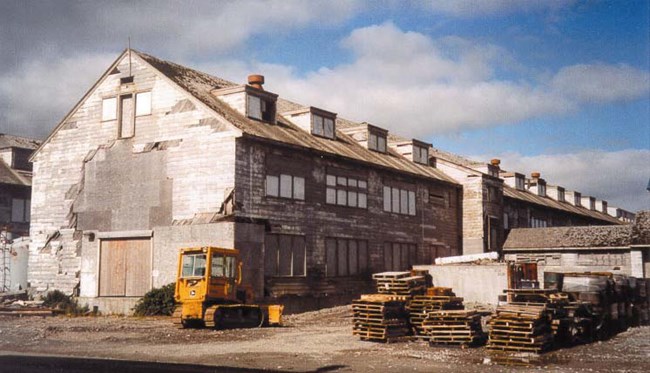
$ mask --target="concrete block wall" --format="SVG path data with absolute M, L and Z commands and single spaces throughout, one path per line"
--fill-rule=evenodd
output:
M 482 265 L 466 264 L 442 265 L 424 266 L 415 266 L 415 269 L 427 270 L 432 277 L 433 285 L 452 288 L 456 295 L 464 298 L 464 303 L 474 302 L 493 305 L 497 305 L 499 295 L 504 295 L 503 290 L 508 288 L 507 277 L 507 265 L 504 263 L 497 263 L 493 264 Z

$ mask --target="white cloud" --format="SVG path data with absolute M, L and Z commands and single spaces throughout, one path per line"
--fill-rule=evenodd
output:
M 534 171 L 539 171 L 544 179 L 550 184 L 562 186 L 569 190 L 576 190 L 585 195 L 589 195 L 608 201 L 609 205 L 623 208 L 631 211 L 646 210 L 650 209 L 650 193 L 646 189 L 650 176 L 650 150 L 629 149 L 625 150 L 608 152 L 599 150 L 562 154 L 526 156 L 516 153 L 506 153 L 495 156 L 502 160 L 501 166 L 504 170 L 521 172 L 527 175 Z M 490 159 L 485 156 L 475 156 L 471 159 Z
M 499 15 L 526 12 L 530 12 L 547 10 L 552 11 L 557 11 L 575 4 L 578 0 L 551 0 L 537 1 L 515 0 L 482 0 L 478 1 L 474 0 L 429 0 L 422 2 L 427 8 L 435 12 L 458 17 L 464 17 L 468 18 L 489 15 Z
M 560 92 L 583 102 L 605 102 L 618 100 L 635 99 L 647 94 L 650 88 L 650 76 L 648 72 L 639 70 L 624 64 L 614 66 L 602 64 L 581 64 L 562 68 L 551 81 L 551 85 Z
M 19 71 L 0 76 L 0 101 L 4 107 L 0 114 L 1 132 L 5 132 L 20 135 L 33 136 L 41 138 L 45 137 L 51 130 L 86 92 L 109 66 L 117 56 L 109 54 L 85 54 L 74 57 L 70 57 L 51 61 L 36 61 L 26 65 Z
M 432 135 L 513 123 L 533 118 L 565 114 L 593 101 L 589 95 L 599 95 L 601 101 L 608 102 L 638 98 L 648 93 L 648 84 L 630 82 L 648 74 L 628 66 L 590 65 L 570 66 L 537 82 L 499 79 L 494 72 L 498 68 L 504 68 L 503 59 L 513 66 L 517 63 L 499 46 L 480 44 L 457 37 L 449 37 L 435 40 L 419 33 L 402 31 L 391 23 L 356 29 L 340 43 L 353 53 L 354 60 L 349 63 L 315 71 L 299 77 L 290 66 L 230 61 L 202 67 L 216 75 L 223 75 L 235 81 L 244 82 L 247 73 L 255 71 L 267 74 L 267 88 L 286 98 L 308 105 L 318 106 L 338 113 L 347 118 L 370 122 L 409 137 L 426 138 Z M 603 78 L 612 89 L 605 94 L 589 91 L 589 84 L 599 84 Z

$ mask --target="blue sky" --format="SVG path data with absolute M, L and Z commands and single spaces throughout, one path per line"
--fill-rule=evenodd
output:
M 645 190 L 650 176 L 650 5 L 649 1 L 508 0 L 393 1 L 158 1 L 48 2 L 4 0 L 0 4 L 0 111 L 0 132 L 44 138 L 121 51 L 130 35 L 133 48 L 238 82 L 244 82 L 248 73 L 259 72 L 267 76 L 267 89 L 304 104 L 318 106 L 354 120 L 367 121 L 403 135 L 428 141 L 441 149 L 482 160 L 499 157 L 505 169 L 524 172 L 541 171 L 548 182 L 593 195 L 633 211 L 650 208 L 650 194 Z

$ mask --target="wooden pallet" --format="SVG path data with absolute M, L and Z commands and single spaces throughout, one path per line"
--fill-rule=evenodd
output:
M 427 336 L 431 345 L 440 344 L 455 344 L 468 346 L 475 345 L 484 340 L 484 337 L 481 326 L 481 315 L 473 311 L 461 310 L 442 310 L 428 313 L 422 324 L 423 333 Z
M 550 313 L 545 304 L 517 303 L 510 303 L 498 307 L 494 318 L 488 322 L 489 330 L 489 335 L 487 345 L 488 350 L 516 352 L 527 352 L 540 353 L 549 349 L 553 342 L 553 327 L 551 321 Z
M 393 296 L 387 296 L 379 294 L 370 294 L 363 297 L 352 302 L 353 318 L 353 323 L 352 334 L 357 336 L 362 340 L 378 342 L 392 342 L 409 334 L 410 330 L 408 323 L 405 307 L 406 302 Z

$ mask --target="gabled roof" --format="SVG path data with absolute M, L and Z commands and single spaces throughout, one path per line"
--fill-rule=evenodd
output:
M 353 138 L 337 130 L 335 140 L 323 138 L 309 134 L 279 114 L 277 116 L 277 124 L 270 124 L 252 120 L 241 114 L 213 95 L 212 90 L 235 86 L 234 83 L 167 61 L 162 60 L 147 54 L 133 51 L 140 57 L 180 87 L 230 122 L 247 136 L 336 156 L 418 176 L 437 180 L 458 185 L 454 180 L 435 168 L 417 164 L 404 158 L 394 151 L 384 154 L 371 151 L 358 144 Z M 280 98 L 277 102 L 277 113 L 281 113 L 300 109 L 305 106 Z M 348 125 L 353 122 L 337 117 L 336 125 Z
M 34 139 L 23 137 L 11 135 L 0 133 L 0 149 L 10 148 L 35 149 L 40 145 L 40 141 Z
M 513 251 L 529 249 L 551 249 L 574 248 L 611 248 L 628 247 L 632 242 L 632 225 L 618 225 L 616 226 L 587 226 L 565 227 L 541 228 L 516 228 L 511 230 L 502 250 L 506 251 Z
M 558 210 L 582 216 L 587 218 L 596 219 L 613 224 L 622 224 L 622 222 L 616 218 L 598 211 L 594 211 L 583 207 L 572 205 L 566 202 L 560 202 L 547 197 L 543 197 L 533 193 L 516 189 L 504 184 L 503 189 L 504 193 L 504 197 L 509 198 L 516 199 L 527 203 L 531 203 L 543 207 Z
M 31 172 L 21 172 L 14 170 L 1 159 L 0 160 L 0 184 L 14 185 L 21 186 L 31 186 Z

